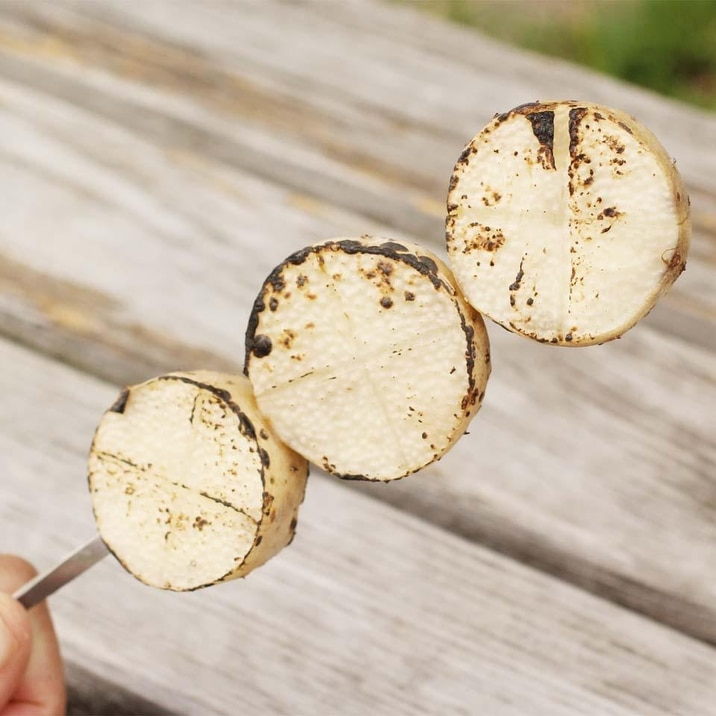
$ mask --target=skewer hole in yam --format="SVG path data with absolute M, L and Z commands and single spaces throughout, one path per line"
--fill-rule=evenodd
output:
M 508 329 L 541 342 L 569 346 L 597 344 L 619 337 L 646 315 L 684 269 L 690 240 L 689 202 L 685 187 L 669 155 L 651 132 L 626 113 L 590 103 L 559 101 L 529 103 L 497 116 L 467 145 L 456 165 L 450 183 L 446 232 L 449 263 L 462 290 L 473 307 Z
M 108 547 L 128 571 L 147 585 L 178 591 L 194 589 L 245 575 L 274 555 L 293 539 L 299 505 L 303 500 L 308 472 L 307 462 L 279 441 L 259 412 L 246 377 L 199 371 L 164 375 L 124 390 L 115 404 L 104 415 L 97 428 L 89 455 L 89 486 L 98 531 Z
M 481 317 L 463 299 L 446 264 L 417 245 L 364 236 L 360 239 L 337 239 L 310 246 L 291 255 L 266 278 L 255 303 L 247 331 L 245 372 L 251 380 L 259 407 L 284 442 L 329 473 L 343 478 L 388 481 L 407 476 L 441 457 L 463 433 L 482 402 L 490 370 L 488 337 Z

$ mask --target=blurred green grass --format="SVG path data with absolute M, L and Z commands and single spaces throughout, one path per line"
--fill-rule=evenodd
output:
M 563 58 L 705 108 L 716 111 L 716 0 L 398 0 L 463 24 L 471 25 L 496 38 L 528 49 Z

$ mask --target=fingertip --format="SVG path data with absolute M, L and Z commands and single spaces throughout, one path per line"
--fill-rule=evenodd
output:
M 31 564 L 20 558 L 12 555 L 0 555 L 0 671 L 8 664 L 22 658 L 25 651 L 29 654 L 32 631 L 31 620 L 25 608 L 9 594 L 19 586 L 33 577 L 37 573 Z
M 16 600 L 10 596 L 16 589 L 36 576 L 37 572 L 31 564 L 16 555 L 1 554 L 0 559 L 0 624 L 6 624 L 10 637 L 7 641 L 8 660 L 4 669 L 0 663 L 0 713 L 4 716 L 28 716 L 32 714 L 64 714 L 65 692 L 63 665 L 51 618 L 46 603 L 40 604 L 28 611 Z
M 33 565 L 20 557 L 10 554 L 0 554 L 0 592 L 7 592 L 12 593 L 15 589 L 36 576 L 37 572 Z
M 4 716 L 23 716 L 64 713 L 65 695 L 63 667 L 58 645 L 47 605 L 43 603 L 29 611 L 8 594 L 35 576 L 36 571 L 26 560 L 10 555 L 0 555 L 0 713 Z
M 16 662 L 29 652 L 32 628 L 29 616 L 24 608 L 14 599 L 10 595 L 0 592 L 0 672 L 9 664 Z
M 31 624 L 29 616 L 23 607 L 9 595 L 0 592 L 0 711 L 5 712 L 5 707 L 12 699 L 29 663 L 31 647 Z

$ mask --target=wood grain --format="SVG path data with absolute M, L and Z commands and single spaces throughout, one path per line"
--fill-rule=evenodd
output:
M 141 3 L 2 3 L 0 9 L 0 320 L 3 393 L 1 438 L 7 469 L 0 509 L 4 549 L 24 552 L 42 566 L 93 529 L 81 476 L 90 434 L 117 386 L 176 369 L 241 370 L 244 331 L 253 298 L 270 269 L 298 247 L 326 238 L 367 233 L 419 241 L 441 254 L 447 178 L 464 143 L 496 112 L 536 98 L 581 97 L 626 109 L 653 129 L 676 159 L 690 189 L 695 233 L 687 271 L 647 319 L 618 342 L 577 352 L 542 347 L 492 327 L 493 371 L 485 406 L 460 444 L 437 466 L 391 487 L 335 484 L 315 475 L 295 546 L 245 584 L 180 598 L 141 589 L 108 562 L 56 599 L 68 657 L 172 711 L 229 713 L 238 699 L 263 713 L 638 713 L 712 713 L 716 699 L 712 649 L 563 584 L 568 582 L 716 645 L 716 173 L 716 118 L 569 65 L 509 49 L 485 38 L 407 10 L 368 2 L 176 2 L 149 0 Z M 105 647 L 120 635 L 142 634 L 112 656 Z M 76 372 L 18 346 L 76 367 Z
M 480 40 L 463 58 L 448 47 L 448 29 L 425 20 L 432 49 L 414 32 L 397 33 L 407 15 L 368 5 L 385 20 L 375 40 L 354 6 L 261 4 L 232 25 L 233 5 L 184 6 L 171 27 L 157 25 L 166 5 L 154 0 L 126 15 L 119 4 L 0 6 L 0 181 L 4 189 L 0 198 L 0 330 L 9 337 L 115 383 L 131 383 L 171 369 L 205 367 L 240 371 L 244 328 L 255 293 L 269 270 L 297 247 L 331 236 L 376 233 L 436 242 L 442 209 L 437 199 L 468 125 L 475 127 L 492 111 L 526 99 L 521 72 L 534 61 Z M 714 120 L 564 65 L 547 65 L 557 73 L 528 74 L 533 91 L 551 92 L 557 82 L 595 92 L 595 98 L 646 114 L 686 158 L 697 227 L 692 261 L 674 291 L 645 322 L 619 342 L 584 351 L 554 351 L 492 329 L 495 365 L 486 405 L 468 437 L 438 468 L 392 489 L 370 494 L 707 640 L 716 641 L 716 541 L 714 455 L 715 266 L 716 200 L 699 162 L 713 150 Z M 316 72 L 346 32 L 366 43 L 325 72 Z M 279 58 L 265 51 L 277 11 L 292 19 Z M 445 117 L 446 90 L 473 84 L 481 91 Z M 487 73 L 488 58 L 499 59 L 500 76 Z M 376 81 L 378 60 L 389 65 Z M 666 127 L 657 109 L 673 119 Z
M 251 172 L 414 236 L 430 246 L 442 247 L 445 193 L 452 166 L 463 146 L 495 113 L 536 97 L 580 96 L 629 110 L 657 133 L 684 173 L 694 198 L 694 256 L 710 255 L 709 270 L 693 261 L 687 280 L 680 280 L 667 303 L 684 320 L 660 321 L 659 326 L 714 349 L 716 341 L 707 321 L 716 318 L 716 296 L 712 288 L 716 238 L 714 202 L 716 195 L 716 124 L 711 116 L 562 62 L 518 52 L 465 31 L 402 9 L 363 3 L 213 3 L 172 14 L 173 21 L 166 24 L 167 0 L 152 0 L 137 8 L 112 3 L 11 5 L 0 8 L 0 70 L 4 76 L 62 98 L 119 124 L 158 145 L 189 145 L 201 155 Z M 351 53 L 341 49 L 357 44 Z
M 234 714 L 238 704 L 246 712 L 280 714 L 346 713 L 473 714 L 600 715 L 712 714 L 716 695 L 716 650 L 435 527 L 380 502 L 346 489 L 343 483 L 317 475 L 312 478 L 293 545 L 248 578 L 192 593 L 176 594 L 150 589 L 128 576 L 111 557 L 54 596 L 51 604 L 67 659 L 90 666 L 95 674 L 156 703 L 151 712 Z M 84 475 L 87 449 L 97 417 L 116 397 L 114 387 L 2 340 L 0 384 L 0 447 L 5 457 L 1 517 L 3 549 L 21 552 L 44 568 L 52 558 L 83 540 L 93 529 Z M 82 673 L 75 691 L 84 691 Z

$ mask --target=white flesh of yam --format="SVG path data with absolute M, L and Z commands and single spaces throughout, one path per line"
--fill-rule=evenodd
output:
M 446 265 L 418 246 L 365 237 L 361 240 L 337 239 L 299 251 L 278 266 L 266 280 L 255 304 L 247 334 L 246 372 L 252 382 L 259 407 L 282 439 L 295 450 L 330 473 L 346 478 L 389 481 L 412 473 L 442 456 L 463 433 L 482 400 L 490 369 L 488 339 L 482 319 L 462 298 Z
M 308 471 L 307 462 L 279 441 L 259 413 L 247 378 L 201 371 L 169 374 L 124 390 L 113 407 L 104 414 L 95 434 L 89 457 L 89 484 L 96 521 L 102 539 L 126 569 L 145 584 L 172 590 L 190 590 L 244 575 L 273 556 L 293 539 L 298 507 L 303 499 Z
M 568 101 L 527 104 L 497 116 L 466 148 L 456 165 L 448 194 L 447 247 L 452 270 L 468 301 L 478 310 L 509 329 L 542 342 L 572 346 L 601 343 L 619 336 L 645 316 L 685 267 L 690 235 L 688 196 L 673 163 L 654 135 L 623 112 L 587 103 Z

